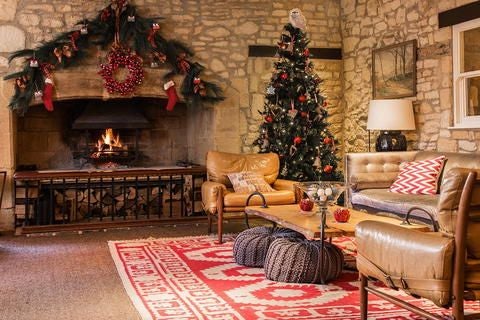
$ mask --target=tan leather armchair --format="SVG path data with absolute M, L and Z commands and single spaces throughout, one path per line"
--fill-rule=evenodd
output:
M 244 212 L 245 206 L 249 193 L 235 193 L 227 174 L 245 171 L 253 171 L 259 173 L 264 176 L 265 181 L 270 184 L 275 191 L 263 193 L 268 205 L 277 205 L 292 204 L 296 202 L 294 188 L 295 181 L 281 179 L 277 179 L 280 164 L 278 155 L 273 153 L 259 154 L 237 154 L 213 151 L 209 151 L 206 158 L 207 180 L 202 185 L 202 199 L 203 207 L 208 216 L 208 232 L 211 233 L 213 216 L 217 216 L 217 223 L 218 241 L 222 243 L 223 223 L 224 213 Z M 259 197 L 252 197 L 248 205 L 261 205 L 263 200 Z
M 361 319 L 367 319 L 368 292 L 374 294 L 388 301 L 429 319 L 443 319 L 439 316 L 432 314 L 369 285 L 368 278 L 378 279 L 391 288 L 403 290 L 415 297 L 422 297 L 430 300 L 440 307 L 452 307 L 453 319 L 480 319 L 480 314 L 464 316 L 463 300 L 480 300 L 480 294 L 480 223 L 480 182 L 477 178 L 477 172 L 461 168 L 454 168 L 446 173 L 442 182 L 438 207 L 439 232 L 424 233 L 375 221 L 365 221 L 358 224 L 356 230 L 357 254 L 357 265 L 360 275 L 360 295 Z

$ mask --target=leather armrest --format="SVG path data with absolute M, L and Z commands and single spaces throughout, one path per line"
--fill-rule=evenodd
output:
M 203 209 L 208 212 L 213 213 L 213 214 L 217 212 L 217 207 L 218 199 L 219 195 L 224 193 L 227 189 L 225 185 L 217 182 L 205 181 L 202 185 L 201 189 L 202 195 L 202 199 Z
M 363 221 L 358 224 L 355 231 L 355 238 L 357 246 L 357 267 L 360 272 L 366 275 L 386 282 L 385 274 L 397 279 L 401 278 L 406 280 L 410 292 L 429 299 L 442 306 L 449 301 L 449 286 L 452 275 L 454 243 L 453 238 L 445 237 L 439 232 L 425 233 L 378 221 Z M 436 287 L 441 282 L 441 288 Z M 402 285 L 396 283 L 397 287 Z
M 275 190 L 285 190 L 294 191 L 294 187 L 296 183 L 298 183 L 297 181 L 281 179 L 276 179 L 276 180 L 272 186 Z
M 272 187 L 276 190 L 282 190 L 293 191 L 295 195 L 295 201 L 297 204 L 300 200 L 300 195 L 302 194 L 298 194 L 297 189 L 296 191 L 295 184 L 299 183 L 297 181 L 282 179 L 276 179 Z

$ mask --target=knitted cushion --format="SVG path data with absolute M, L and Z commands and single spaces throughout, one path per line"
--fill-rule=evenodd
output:
M 324 255 L 323 266 L 320 265 L 321 249 L 321 242 L 316 240 L 284 239 L 276 239 L 270 246 L 265 259 L 265 274 L 267 279 L 275 281 L 297 283 L 320 283 L 322 273 L 325 281 L 335 279 L 341 274 L 344 261 L 342 251 L 334 245 L 326 241 L 324 243 Z
M 304 239 L 303 235 L 295 231 L 285 228 L 275 228 L 263 226 L 258 226 L 241 232 L 235 239 L 233 247 L 233 255 L 236 263 L 246 266 L 253 267 L 263 267 L 266 254 L 270 245 L 275 239 L 282 238 L 293 238 Z

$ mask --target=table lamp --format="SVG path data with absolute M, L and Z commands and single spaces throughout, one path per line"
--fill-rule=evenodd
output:
M 407 147 L 406 137 L 401 132 L 401 130 L 415 130 L 415 125 L 412 102 L 410 100 L 400 99 L 385 99 L 381 100 L 370 100 L 367 124 L 367 130 L 381 130 L 376 142 L 376 151 L 406 151 Z

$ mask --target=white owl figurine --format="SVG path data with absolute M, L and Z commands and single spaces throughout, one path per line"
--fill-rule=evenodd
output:
M 307 28 L 306 23 L 306 19 L 299 8 L 295 8 L 291 10 L 289 16 L 289 22 L 295 27 L 300 29 L 305 32 Z

